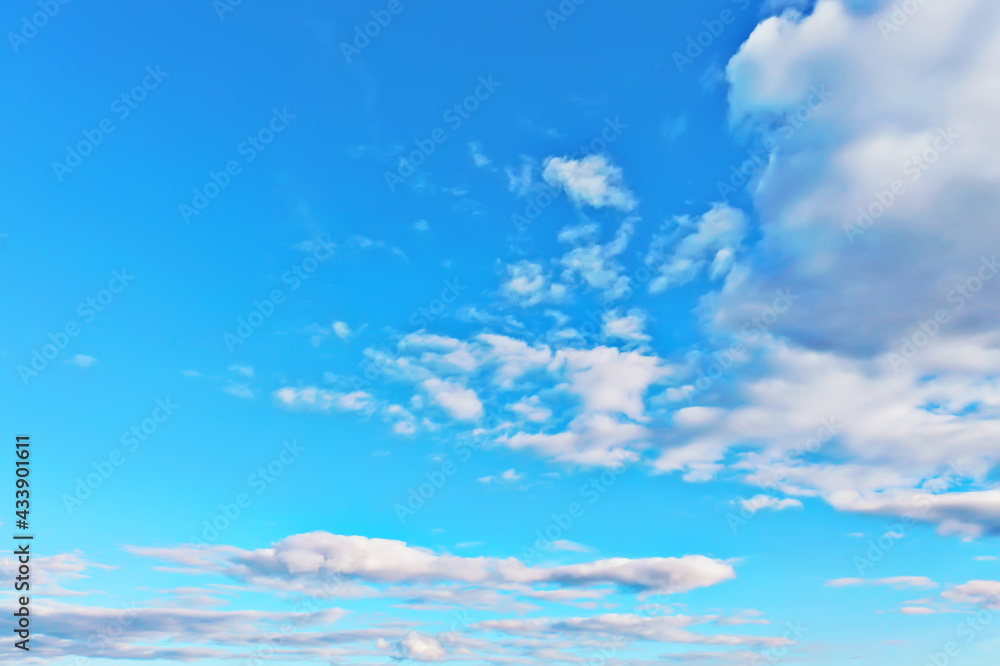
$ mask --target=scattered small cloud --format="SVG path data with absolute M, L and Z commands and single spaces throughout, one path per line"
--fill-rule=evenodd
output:
M 768 495 L 760 494 L 748 499 L 740 498 L 738 502 L 741 508 L 751 513 L 755 513 L 762 510 L 780 511 L 788 509 L 803 507 L 801 501 L 791 498 L 780 499 Z
M 72 358 L 65 361 L 65 363 L 70 364 L 82 369 L 86 369 L 98 363 L 97 359 L 95 357 L 83 354 L 77 354 Z
M 333 323 L 333 331 L 336 336 L 342 340 L 348 340 L 352 335 L 352 331 L 349 325 L 342 321 L 337 321 Z
M 476 141 L 468 143 L 470 157 L 476 167 L 481 168 L 489 166 L 492 164 L 492 160 L 487 157 L 483 152 L 483 148 L 482 144 Z
M 924 576 L 897 576 L 877 579 L 851 578 L 844 578 L 832 580 L 827 583 L 828 586 L 833 587 L 870 586 L 892 586 L 900 589 L 913 587 L 920 588 L 925 588 L 936 587 L 939 585 L 929 578 Z
M 597 208 L 610 207 L 626 212 L 633 210 L 637 205 L 637 200 L 630 190 L 625 186 L 622 169 L 612 164 L 605 155 L 590 155 L 580 159 L 572 159 L 564 157 L 550 157 L 544 162 L 543 177 L 550 186 L 562 188 L 577 206 L 585 205 Z
M 496 476 L 491 475 L 478 478 L 478 482 L 485 484 L 502 483 L 514 483 L 522 479 L 524 476 L 512 468 L 507 470 Z

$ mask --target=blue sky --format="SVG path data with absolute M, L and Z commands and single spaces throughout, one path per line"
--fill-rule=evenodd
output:
M 491 8 L 474 3 L 263 3 L 200 0 L 159 6 L 18 1 L 4 11 L 7 38 L 0 260 L 5 420 L 34 439 L 35 631 L 29 661 L 69 665 L 154 662 L 387 664 L 405 661 L 484 664 L 995 664 L 1000 492 L 996 470 L 1000 415 L 996 204 L 1000 183 L 997 79 L 1000 9 L 985 0 L 887 2 L 718 0 L 707 3 L 508 2 Z

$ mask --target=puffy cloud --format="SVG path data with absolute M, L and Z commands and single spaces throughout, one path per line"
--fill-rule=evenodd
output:
M 565 431 L 550 434 L 521 432 L 504 435 L 498 441 L 513 449 L 528 449 L 556 461 L 587 466 L 617 468 L 636 461 L 639 457 L 635 450 L 647 448 L 651 434 L 646 427 L 603 413 L 583 414 L 573 419 Z
M 346 340 L 351 337 L 352 333 L 351 327 L 346 322 L 340 321 L 333 322 L 332 328 L 335 335 L 342 340 Z
M 581 282 L 590 288 L 602 291 L 606 300 L 617 300 L 629 295 L 631 289 L 629 277 L 624 274 L 624 269 L 617 259 L 627 248 L 635 229 L 635 220 L 630 218 L 623 221 L 612 240 L 605 244 L 593 242 L 584 246 L 574 247 L 561 257 L 560 262 L 564 269 L 561 278 L 568 283 Z M 561 234 L 561 239 L 566 239 L 565 234 Z
M 537 395 L 524 399 L 510 406 L 511 410 L 516 412 L 529 421 L 538 422 L 543 422 L 549 420 L 553 414 L 551 410 L 542 404 Z
M 550 186 L 563 188 L 572 201 L 578 205 L 586 205 L 598 208 L 610 207 L 627 212 L 633 210 L 637 204 L 635 197 L 625 186 L 621 169 L 611 164 L 605 155 L 590 155 L 580 159 L 571 159 L 564 157 L 549 157 L 543 164 L 543 177 Z
M 925 355 L 895 372 L 885 357 L 872 360 L 846 358 L 837 354 L 766 344 L 760 359 L 760 377 L 746 380 L 738 389 L 739 406 L 731 409 L 703 406 L 685 408 L 675 414 L 675 428 L 656 464 L 659 469 L 694 474 L 715 470 L 727 451 L 739 445 L 750 450 L 738 454 L 731 467 L 747 473 L 747 481 L 763 487 L 776 487 L 789 494 L 820 495 L 837 509 L 883 515 L 906 515 L 938 525 L 941 531 L 971 536 L 1000 529 L 1000 490 L 941 493 L 961 478 L 984 481 L 995 457 L 990 444 L 1000 436 L 994 380 L 979 380 L 965 368 L 954 369 L 955 354 Z M 705 418 L 687 418 L 691 409 L 704 410 Z M 825 456 L 835 449 L 839 460 L 835 462 Z
M 964 298 L 955 291 L 980 271 L 984 250 L 995 245 L 995 200 L 1000 193 L 1000 127 L 993 121 L 1000 113 L 1000 7 L 988 0 L 927 3 L 897 31 L 882 34 L 896 6 L 885 2 L 874 12 L 853 12 L 838 0 L 821 0 L 810 15 L 787 14 L 762 21 L 728 64 L 732 122 L 766 129 L 781 114 L 796 113 L 805 118 L 797 131 L 774 151 L 752 189 L 764 236 L 738 277 L 731 276 L 717 306 L 716 323 L 740 321 L 775 289 L 789 287 L 802 296 L 800 316 L 779 320 L 776 330 L 803 345 L 852 353 L 880 353 L 916 324 L 914 317 L 965 299 L 961 314 L 948 325 L 951 333 L 988 331 L 1000 315 L 1000 298 Z
M 438 639 L 432 636 L 415 631 L 411 631 L 400 641 L 397 647 L 401 657 L 413 659 L 419 661 L 438 661 L 444 658 L 447 652 Z
M 532 346 L 522 340 L 507 336 L 487 333 L 478 335 L 476 340 L 489 346 L 484 353 L 484 360 L 498 365 L 496 372 L 497 382 L 504 388 L 511 388 L 517 380 L 529 372 L 547 367 L 553 356 L 551 349 L 544 345 Z
M 747 232 L 746 215 L 740 210 L 723 203 L 715 203 L 707 213 L 693 220 L 688 216 L 675 217 L 672 224 L 664 227 L 664 233 L 655 235 L 645 261 L 657 275 L 650 281 L 649 290 L 653 293 L 658 293 L 672 287 L 680 286 L 694 279 L 710 263 L 710 277 L 714 279 L 725 276 L 733 266 L 736 253 Z
M 954 587 L 944 592 L 941 596 L 956 603 L 976 605 L 995 610 L 1000 610 L 1000 581 L 988 580 L 974 580 Z
M 249 550 L 226 546 L 163 548 L 129 548 L 132 552 L 211 572 L 223 573 L 237 579 L 282 588 L 285 581 L 297 578 L 306 584 L 328 575 L 370 583 L 429 584 L 452 582 L 504 588 L 514 584 L 574 586 L 613 585 L 625 589 L 672 594 L 710 586 L 735 578 L 735 572 L 730 563 L 700 555 L 635 559 L 615 558 L 565 566 L 531 567 L 514 558 L 464 557 L 438 553 L 394 540 L 313 532 L 287 537 L 268 548 Z
M 499 441 L 512 448 L 533 450 L 542 455 L 563 462 L 591 466 L 617 467 L 637 460 L 636 450 L 648 447 L 651 433 L 643 423 L 647 421 L 645 395 L 651 385 L 669 374 L 669 370 L 658 357 L 634 351 L 624 352 L 616 348 L 603 346 L 590 349 L 563 349 L 555 353 L 548 367 L 550 372 L 561 371 L 565 377 L 564 388 L 578 397 L 582 404 L 581 409 L 562 432 L 550 433 L 519 432 L 502 436 Z
M 475 391 L 451 380 L 445 380 L 435 377 L 429 377 L 421 383 L 422 388 L 427 392 L 433 401 L 455 418 L 470 421 L 478 420 L 483 414 L 483 404 Z
M 791 498 L 780 499 L 769 495 L 760 494 L 748 499 L 740 498 L 739 503 L 742 509 L 752 514 L 762 510 L 780 511 L 792 508 L 802 508 L 803 504 L 799 500 Z
M 619 412 L 632 419 L 645 420 L 644 396 L 650 385 L 667 376 L 669 370 L 658 357 L 641 353 L 637 351 L 624 352 L 616 348 L 602 346 L 590 349 L 571 349 L 561 350 L 557 353 L 555 363 L 563 364 L 568 378 L 570 389 L 582 398 L 586 411 Z
M 551 278 L 540 264 L 527 261 L 523 261 L 506 266 L 507 278 L 501 288 L 501 292 L 508 300 L 523 306 L 533 306 L 542 303 L 560 302 L 566 298 L 566 289 L 564 285 L 556 283 L 552 283 Z
M 939 533 L 959 535 L 972 539 L 985 534 L 1000 535 L 1000 489 L 942 493 L 938 494 L 921 491 L 896 490 L 884 493 L 862 493 L 846 489 L 830 493 L 828 500 L 832 506 L 840 510 L 879 515 L 905 516 L 915 520 L 937 524 Z
M 610 311 L 605 313 L 603 321 L 603 334 L 605 338 L 616 339 L 634 343 L 648 342 L 651 338 L 644 330 L 646 319 L 645 315 L 637 310 L 623 316 L 617 311 Z

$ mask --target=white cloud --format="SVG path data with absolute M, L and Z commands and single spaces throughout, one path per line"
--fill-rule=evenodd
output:
M 364 391 L 357 391 L 345 393 L 307 386 L 298 388 L 286 387 L 276 390 L 273 395 L 278 404 L 287 409 L 294 410 L 328 411 L 332 410 L 347 411 L 354 411 L 369 414 L 374 412 L 377 405 L 376 401 L 372 395 Z
M 609 311 L 604 314 L 603 327 L 604 338 L 619 339 L 627 342 L 638 343 L 649 341 L 651 337 L 644 330 L 646 319 L 645 315 L 639 311 L 632 311 L 625 316 L 616 311 Z
M 550 157 L 543 163 L 543 177 L 550 186 L 563 188 L 572 201 L 578 205 L 588 205 L 594 207 L 612 207 L 625 212 L 633 210 L 637 204 L 635 197 L 624 184 L 621 168 L 612 165 L 605 155 L 590 155 L 581 159 L 571 159 L 563 157 Z
M 535 165 L 534 161 L 526 157 L 522 157 L 522 161 L 520 167 L 516 169 L 509 166 L 505 168 L 505 172 L 508 177 L 510 191 L 514 192 L 519 196 L 523 197 L 533 188 L 533 174 Z
M 635 220 L 630 218 L 623 221 L 611 242 L 604 244 L 593 242 L 589 245 L 574 247 L 561 257 L 560 262 L 563 267 L 562 280 L 568 283 L 579 281 L 591 288 L 603 291 L 604 297 L 608 300 L 616 300 L 627 296 L 631 290 L 629 277 L 624 274 L 624 269 L 617 259 L 627 248 L 635 229 Z M 574 236 L 573 241 L 580 240 L 581 236 Z
M 759 357 L 759 378 L 745 380 L 736 392 L 741 406 L 730 409 L 713 408 L 712 418 L 694 422 L 679 419 L 656 466 L 663 471 L 683 471 L 691 475 L 716 466 L 735 445 L 749 449 L 737 455 L 732 467 L 747 474 L 746 480 L 762 487 L 776 487 L 787 494 L 820 496 L 840 510 L 881 515 L 911 515 L 920 520 L 936 524 L 944 532 L 969 536 L 1000 531 L 1000 490 L 945 492 L 960 478 L 984 481 L 996 455 L 990 445 L 1000 437 L 993 380 L 970 381 L 970 372 L 948 369 L 957 357 L 951 353 L 922 357 L 905 370 L 895 373 L 884 359 L 848 359 L 836 354 L 765 344 Z M 835 446 L 839 463 L 821 457 Z
M 86 369 L 98 363 L 97 359 L 95 357 L 83 354 L 77 354 L 73 357 L 65 361 L 65 363 L 77 366 L 79 368 Z
M 512 468 L 507 470 L 496 476 L 485 476 L 478 479 L 479 482 L 484 484 L 499 483 L 513 483 L 518 481 L 524 476 Z
M 470 157 L 476 167 L 481 168 L 488 166 L 492 164 L 492 160 L 487 157 L 483 152 L 483 147 L 481 143 L 474 141 L 468 144 Z
M 344 578 L 371 583 L 423 584 L 453 582 L 505 588 L 510 585 L 557 585 L 569 588 L 610 585 L 626 589 L 674 594 L 714 585 L 736 578 L 735 571 L 729 563 L 701 555 L 634 559 L 610 558 L 581 564 L 547 567 L 529 566 L 514 558 L 469 557 L 437 553 L 394 540 L 313 532 L 288 537 L 265 548 L 250 551 L 230 546 L 159 548 L 129 547 L 130 552 L 179 564 L 283 589 L 288 578 L 298 579 L 306 584 L 325 574 L 335 573 Z
M 518 413 L 529 421 L 538 422 L 544 422 L 552 418 L 552 410 L 542 404 L 539 396 L 531 396 L 511 405 L 510 409 Z
M 501 288 L 501 293 L 510 301 L 526 307 L 545 303 L 560 302 L 566 298 L 566 289 L 564 285 L 552 282 L 551 277 L 540 264 L 528 261 L 523 261 L 506 266 L 507 278 Z
M 710 263 L 710 278 L 715 279 L 725 276 L 732 267 L 736 252 L 748 231 L 745 213 L 724 203 L 716 203 L 703 215 L 693 220 L 688 216 L 675 217 L 670 225 L 665 224 L 661 234 L 654 236 L 646 261 L 647 265 L 657 274 L 650 282 L 649 288 L 652 293 L 658 293 L 670 288 L 683 285 L 692 280 Z
M 445 380 L 435 377 L 429 377 L 422 382 L 421 386 L 428 393 L 432 400 L 444 409 L 452 416 L 457 419 L 471 421 L 478 420 L 483 414 L 483 404 L 474 390 L 450 380 Z
M 246 378 L 252 378 L 256 375 L 253 367 L 248 365 L 244 365 L 234 364 L 229 367 L 229 370 Z
M 496 371 L 497 381 L 502 388 L 512 388 L 516 381 L 529 372 L 546 367 L 552 358 L 552 351 L 545 345 L 532 346 L 521 340 L 507 336 L 485 333 L 477 336 L 477 341 L 485 343 L 491 348 L 483 354 L 486 360 L 500 365 Z
M 740 125 L 766 126 L 779 116 L 804 110 L 802 126 L 772 154 L 753 189 L 763 237 L 744 273 L 730 279 L 720 299 L 718 318 L 729 323 L 741 321 L 777 288 L 789 288 L 802 295 L 802 314 L 778 323 L 777 330 L 804 346 L 867 354 L 880 353 L 917 323 L 914 318 L 948 306 L 948 294 L 977 271 L 985 251 L 995 246 L 995 200 L 1000 193 L 1000 127 L 992 120 L 1000 114 L 1000 7 L 988 0 L 924 3 L 899 31 L 884 35 L 882 28 L 896 6 L 885 2 L 876 11 L 853 13 L 837 0 L 821 0 L 809 16 L 772 17 L 759 25 L 727 66 L 732 121 Z M 949 326 L 950 333 L 989 331 L 1000 314 L 1000 298 L 972 298 Z M 872 222 L 862 235 L 850 235 L 861 215 L 859 209 L 872 212 Z M 926 86 L 930 78 L 941 85 Z
M 916 606 L 906 606 L 901 608 L 900 609 L 899 613 L 906 615 L 932 615 L 938 612 L 931 608 Z
M 399 642 L 398 649 L 401 657 L 422 661 L 440 661 L 446 656 L 447 651 L 435 637 L 415 631 L 411 631 Z
M 550 548 L 557 551 L 580 552 L 590 552 L 591 548 L 581 544 L 572 541 L 560 539 L 554 541 L 550 544 Z
M 802 502 L 796 499 L 790 498 L 779 499 L 775 497 L 762 494 L 759 494 L 749 499 L 739 498 L 740 507 L 750 513 L 755 513 L 762 510 L 780 511 L 792 508 L 802 508 Z
M 335 335 L 342 340 L 347 340 L 351 337 L 352 333 L 350 326 L 346 323 L 342 321 L 335 321 L 332 327 Z
M 1000 581 L 990 580 L 972 580 L 944 592 L 941 596 L 956 603 L 976 605 L 995 610 L 1000 610 Z
M 624 352 L 616 348 L 603 346 L 591 349 L 565 349 L 557 352 L 548 367 L 549 372 L 561 372 L 565 377 L 563 388 L 578 397 L 583 405 L 562 433 L 522 432 L 503 435 L 498 441 L 514 449 L 529 449 L 558 461 L 590 466 L 618 467 L 638 460 L 637 451 L 649 447 L 651 433 L 643 423 L 647 421 L 645 395 L 649 386 L 667 376 L 668 370 L 658 357 L 634 351 Z
M 936 587 L 939 585 L 929 578 L 924 576 L 897 576 L 877 579 L 843 578 L 829 581 L 827 585 L 833 587 L 866 586 L 878 585 L 895 587 L 900 589 L 907 588 L 925 588 Z
M 636 351 L 625 352 L 615 348 L 602 346 L 590 349 L 575 349 L 559 350 L 554 363 L 564 365 L 571 390 L 582 398 L 586 410 L 600 412 L 617 412 L 635 420 L 646 420 L 644 396 L 650 385 L 666 376 L 668 371 L 659 358 Z

